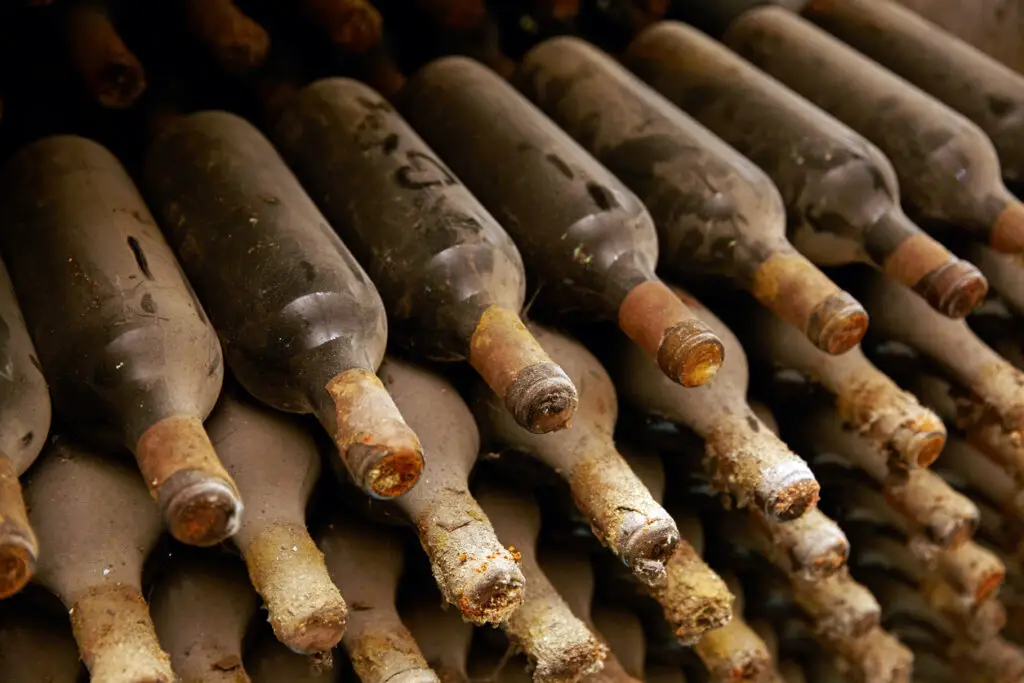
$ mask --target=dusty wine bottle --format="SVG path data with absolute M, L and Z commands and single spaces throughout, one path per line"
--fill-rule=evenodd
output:
M 15 598 L 5 600 L 0 618 L 0 668 L 4 673 L 4 683 L 77 683 L 81 677 L 79 652 L 72 634 L 68 616 L 59 603 L 52 610 L 47 596 L 22 594 Z
M 807 4 L 801 11 L 804 17 L 970 119 L 984 131 L 998 152 L 1004 178 L 1014 182 L 1024 181 L 1024 123 L 1019 114 L 1024 105 L 1024 77 L 979 50 L 897 3 L 878 0 L 855 0 L 847 2 L 817 0 Z
M 368 276 L 335 234 L 270 143 L 254 127 L 239 117 L 223 112 L 202 112 L 173 120 L 152 143 L 147 153 L 145 172 L 149 193 L 164 222 L 167 236 L 207 307 L 224 343 L 227 360 L 241 384 L 264 403 L 289 412 L 314 413 L 333 438 L 355 484 L 371 495 L 382 498 L 397 496 L 415 484 L 423 467 L 421 447 L 374 373 L 383 358 L 388 327 L 381 301 Z
M 152 618 L 159 641 L 167 649 L 173 670 L 181 683 L 249 683 L 250 679 L 243 666 L 242 657 L 243 640 L 250 622 L 257 611 L 258 596 L 249 584 L 244 570 L 237 561 L 223 553 L 211 551 L 192 551 L 178 547 L 162 566 L 150 598 Z
M 757 683 L 766 677 L 771 667 L 771 656 L 765 643 L 743 618 L 744 598 L 742 587 L 735 575 L 727 573 L 723 577 L 735 599 L 733 607 L 733 619 L 724 627 L 708 632 L 694 648 L 706 669 L 711 683 Z
M 480 449 L 479 435 L 471 413 L 453 386 L 429 370 L 389 357 L 381 367 L 380 375 L 399 408 L 420 435 L 428 455 L 423 482 L 393 502 L 414 526 L 430 562 L 435 579 L 446 601 L 459 608 L 465 618 L 476 624 L 505 622 L 523 602 L 524 578 L 513 553 L 500 542 L 486 514 L 469 491 L 468 479 Z
M 757 167 L 623 69 L 608 56 L 576 38 L 555 38 L 539 45 L 526 55 L 518 81 L 524 92 L 592 154 L 623 180 L 644 201 L 660 233 L 660 266 L 683 277 L 720 276 L 751 292 L 761 303 L 802 332 L 818 347 L 833 354 L 843 353 L 860 341 L 869 321 L 861 306 L 800 254 L 786 239 L 786 212 L 777 189 Z
M 171 683 L 175 680 L 168 655 L 161 649 L 142 590 L 142 565 L 161 534 L 160 520 L 137 473 L 114 458 L 98 456 L 59 436 L 34 469 L 25 487 L 30 520 L 45 551 L 39 558 L 36 581 L 56 594 L 69 610 L 74 637 L 92 679 L 97 683 Z
M 410 122 L 514 238 L 525 262 L 542 285 L 538 304 L 561 316 L 582 319 L 612 319 L 654 359 L 667 376 L 687 387 L 709 382 L 722 362 L 723 351 L 721 343 L 654 274 L 658 253 L 657 235 L 650 216 L 635 195 L 553 123 L 492 71 L 466 58 L 450 57 L 433 61 L 411 77 L 404 92 L 405 113 Z
M 978 338 L 963 321 L 950 320 L 937 314 L 926 306 L 905 287 L 866 272 L 858 283 L 857 291 L 873 316 L 874 330 L 882 337 L 903 343 L 929 357 L 972 394 L 958 401 L 958 426 L 976 429 L 989 425 L 1000 430 L 1009 440 L 1017 440 L 1024 427 L 1024 373 L 1015 368 Z M 1024 482 L 1024 473 L 1008 471 Z
M 503 543 L 514 549 L 520 558 L 519 564 L 527 584 L 526 596 L 521 607 L 500 626 L 512 643 L 527 654 L 534 683 L 574 683 L 602 669 L 607 649 L 573 613 L 546 576 L 537 561 L 537 540 L 541 526 L 540 512 L 535 500 L 524 492 L 487 480 L 475 486 L 475 494 Z
M 997 153 L 984 133 L 969 120 L 795 14 L 779 7 L 763 7 L 763 0 L 743 0 L 723 5 L 706 0 L 688 3 L 695 13 L 683 12 L 679 17 L 715 32 L 732 49 L 868 139 L 888 157 L 897 172 L 903 196 L 914 217 L 965 234 L 1002 252 L 1024 251 L 1024 206 L 1003 186 Z M 709 21 L 702 21 L 694 15 L 703 11 L 711 16 Z
M 782 521 L 796 519 L 814 507 L 818 499 L 819 487 L 806 463 L 796 455 L 755 416 L 747 403 L 748 370 L 744 351 L 738 340 L 724 324 L 700 303 L 676 289 L 673 296 L 685 297 L 688 305 L 724 343 L 730 358 L 716 381 L 706 386 L 684 391 L 659 375 L 651 362 L 634 345 L 622 344 L 611 374 L 621 395 L 636 409 L 687 425 L 705 439 L 706 464 L 715 488 L 732 496 L 740 507 L 756 506 L 770 518 Z
M 967 487 L 1001 510 L 1004 515 L 1019 522 L 1024 522 L 1024 493 L 1013 479 L 1006 477 L 1000 466 L 962 438 L 955 437 L 948 439 L 941 461 L 937 464 L 936 471 L 953 486 L 957 488 Z
M 311 22 L 324 32 L 333 44 L 345 52 L 354 55 L 360 55 L 369 51 L 380 42 L 383 34 L 383 21 L 380 13 L 370 0 L 302 0 L 302 8 Z
M 193 35 L 206 49 L 223 72 L 230 75 L 242 75 L 260 67 L 265 61 L 270 45 L 269 35 L 264 28 L 241 10 L 233 0 L 216 0 L 212 2 L 201 0 L 185 0 L 184 9 L 188 26 Z
M 682 532 L 665 564 L 664 578 L 655 583 L 644 585 L 644 591 L 661 606 L 664 618 L 679 643 L 689 646 L 700 640 L 706 632 L 721 627 L 731 619 L 733 598 L 720 576 L 713 571 L 702 558 L 703 537 L 699 521 L 685 510 L 675 510 L 672 515 Z M 652 498 L 659 503 L 663 500 L 666 485 L 664 469 L 659 455 L 631 445 L 624 449 L 623 456 L 629 466 L 649 491 Z
M 443 683 L 470 683 L 471 678 L 466 668 L 475 629 L 472 624 L 462 619 L 458 611 L 444 608 L 438 599 L 438 594 L 418 593 L 400 604 L 401 619 L 411 633 L 430 667 Z
M 903 390 L 869 361 L 858 346 L 839 356 L 831 356 L 815 348 L 791 327 L 765 312 L 751 308 L 734 317 L 740 327 L 737 331 L 746 342 L 744 349 L 757 360 L 778 370 L 797 370 L 811 381 L 821 384 L 828 392 L 835 395 L 835 409 L 842 421 L 851 426 L 881 455 L 895 468 L 927 467 L 940 455 L 946 439 L 946 429 L 939 417 L 919 403 L 913 394 Z
M 360 605 L 351 613 L 342 645 L 362 683 L 384 683 L 390 680 L 399 680 L 409 683 L 441 683 L 428 665 L 412 636 L 401 620 L 395 606 L 395 596 L 402 570 L 403 558 L 401 539 L 392 529 L 335 516 L 319 537 L 332 578 L 353 605 Z
M 42 365 L 50 375 L 55 410 L 67 424 L 80 430 L 116 429 L 132 452 L 173 536 L 189 544 L 212 545 L 237 531 L 243 506 L 233 482 L 218 460 L 202 424 L 217 399 L 223 376 L 221 348 L 206 315 L 128 174 L 113 155 L 95 142 L 75 136 L 54 136 L 37 141 L 19 151 L 6 165 L 0 207 L 5 226 L 0 242 Z
M 563 428 L 577 407 L 577 393 L 569 379 L 524 328 L 519 316 L 525 296 L 525 277 L 519 252 L 505 231 L 383 98 L 365 85 L 349 79 L 325 79 L 303 89 L 283 111 L 275 128 L 278 144 L 333 225 L 368 270 L 387 307 L 394 339 L 415 354 L 436 360 L 468 360 L 523 427 L 541 433 Z
M 18 477 L 34 462 L 46 441 L 50 426 L 51 408 L 48 388 L 5 266 L 0 261 L 0 358 L 4 359 L 6 370 L 0 376 L 0 600 L 22 589 L 32 576 L 39 551 L 37 539 L 29 523 Z
M 984 298 L 988 285 L 976 267 L 955 257 L 940 243 L 926 234 L 901 211 L 897 174 L 880 150 L 849 128 L 708 37 L 683 24 L 668 21 L 645 31 L 630 46 L 625 63 L 651 86 L 757 164 L 777 186 L 785 203 L 793 244 L 817 265 L 837 265 L 853 262 L 868 263 L 911 288 L 947 317 L 964 317 Z M 761 134 L 753 136 L 754 125 Z
M 645 584 L 655 585 L 664 577 L 664 563 L 671 555 L 678 537 L 676 525 L 618 453 L 613 438 L 618 411 L 614 384 L 599 361 L 577 341 L 531 322 L 527 329 L 554 362 L 564 369 L 581 394 L 582 401 L 569 428 L 553 434 L 535 435 L 515 424 L 492 392 L 477 390 L 471 404 L 486 441 L 532 454 L 566 479 L 578 508 L 586 516 L 597 539 L 612 550 Z
M 108 5 L 104 0 L 79 0 L 64 8 L 65 14 L 64 19 L 71 65 L 95 100 L 107 108 L 125 108 L 131 106 L 141 95 L 146 87 L 146 78 L 142 64 L 131 50 L 125 45 L 112 22 Z
M 541 554 L 539 562 L 540 567 L 556 591 L 570 608 L 575 617 L 584 623 L 603 643 L 604 639 L 597 631 L 592 616 L 595 583 L 592 565 L 585 556 L 573 554 L 556 549 Z M 628 674 L 613 652 L 607 651 L 605 657 L 602 669 L 584 679 L 585 683 L 639 683 L 639 681 Z
M 226 390 L 207 424 L 210 437 L 226 468 L 232 475 L 249 507 L 246 517 L 232 540 L 244 557 L 252 584 L 262 597 L 270 622 L 278 639 L 295 652 L 311 654 L 330 650 L 341 640 L 348 611 L 342 596 L 328 574 L 323 557 L 306 528 L 306 507 L 320 474 L 320 455 L 312 436 L 291 417 L 246 400 L 240 393 Z

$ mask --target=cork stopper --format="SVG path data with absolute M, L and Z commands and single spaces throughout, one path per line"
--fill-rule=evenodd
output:
M 378 377 L 367 369 L 353 368 L 340 373 L 327 384 L 326 389 L 333 400 L 337 411 L 337 428 L 335 442 L 354 482 L 365 492 L 375 498 L 386 499 L 400 495 L 417 483 L 423 468 L 423 454 L 419 439 L 406 423 Z
M 146 79 L 142 64 L 123 42 L 106 12 L 101 6 L 91 3 L 75 3 L 67 18 L 67 30 L 70 56 L 73 67 L 80 75 L 89 91 L 102 106 L 110 108 L 127 108 L 135 102 L 146 88 Z
M 6 456 L 0 455 L 0 599 L 6 598 L 20 591 L 34 575 L 39 550 L 37 538 L 29 522 L 21 487 L 16 473 L 11 462 Z
M 166 525 L 174 537 L 183 543 L 200 546 L 213 545 L 235 534 L 241 522 L 243 503 L 232 479 L 220 462 L 200 419 L 193 416 L 171 416 L 155 423 L 144 432 L 136 447 L 136 458 L 145 480 L 162 513 Z
M 724 359 L 724 347 L 721 341 L 689 308 L 677 294 L 660 281 L 652 280 L 636 286 L 627 295 L 619 308 L 619 327 L 651 357 L 656 359 L 663 373 L 683 386 L 693 387 L 705 384 L 715 376 Z
M 998 216 L 991 229 L 989 237 L 989 245 L 997 251 L 1007 253 L 1019 253 L 1024 251 L 1024 205 L 1016 201 L 1010 201 Z
M 950 318 L 963 318 L 983 301 L 988 291 L 988 281 L 972 263 L 958 259 L 941 244 L 924 233 L 917 232 L 902 241 L 896 249 L 886 257 L 883 267 L 885 274 L 912 289 L 921 296 L 937 311 Z
M 471 339 L 469 361 L 495 393 L 503 398 L 506 407 L 519 425 L 534 433 L 545 433 L 565 428 L 577 409 L 578 397 L 576 388 L 568 376 L 549 356 L 514 312 L 492 305 L 483 312 Z
M 846 569 L 829 577 L 816 581 L 806 581 L 797 579 L 792 582 L 794 600 L 813 620 L 817 631 L 829 640 L 861 638 L 880 624 L 881 608 L 878 602 L 868 589 L 852 579 Z
M 797 253 L 776 252 L 763 262 L 755 273 L 752 293 L 759 301 L 781 318 L 803 332 L 816 347 L 832 355 L 842 354 L 858 344 L 867 330 L 868 315 L 858 301 L 849 294 L 841 290 L 811 262 Z

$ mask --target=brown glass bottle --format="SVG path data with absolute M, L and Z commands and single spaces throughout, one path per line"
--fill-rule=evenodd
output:
M 203 112 L 176 119 L 151 143 L 144 170 L 151 202 L 162 218 L 166 234 L 208 310 L 224 344 L 226 358 L 238 380 L 250 393 L 269 405 L 288 412 L 314 413 L 333 438 L 355 484 L 371 495 L 383 498 L 396 496 L 415 484 L 422 468 L 422 452 L 415 434 L 409 429 L 374 372 L 382 360 L 387 338 L 387 323 L 381 300 L 368 276 L 338 238 L 272 146 L 249 122 L 225 112 Z
M 152 618 L 160 642 L 170 656 L 172 668 L 182 683 L 250 683 L 242 661 L 243 641 L 250 622 L 257 612 L 258 596 L 250 585 L 243 567 L 231 556 L 213 551 L 195 551 L 179 548 L 172 551 L 170 558 L 163 563 L 150 596 Z
M 539 434 L 564 427 L 576 409 L 577 395 L 571 382 L 524 328 L 519 316 L 525 297 L 525 276 L 519 252 L 503 229 L 381 95 L 356 80 L 326 79 L 302 89 L 283 111 L 275 128 L 277 142 L 339 234 L 367 269 L 385 301 L 395 342 L 419 356 L 446 361 L 468 360 L 523 426 Z
M 473 488 L 481 506 L 491 520 L 501 541 L 516 551 L 520 557 L 519 564 L 527 583 L 526 596 L 521 607 L 500 626 L 512 643 L 527 654 L 534 683 L 574 683 L 602 669 L 607 650 L 595 637 L 581 620 L 575 616 L 544 573 L 537 561 L 537 540 L 541 527 L 540 511 L 535 500 L 525 492 L 486 479 Z
M 394 530 L 364 522 L 335 516 L 318 537 L 333 579 L 351 603 L 360 607 L 352 611 L 342 645 L 362 683 L 384 683 L 388 681 L 402 681 L 406 683 L 440 683 L 438 677 L 430 668 L 409 631 L 403 624 L 395 606 L 395 597 L 403 567 L 402 540 Z
M 717 42 L 683 24 L 665 22 L 643 32 L 630 46 L 625 63 L 651 86 L 757 164 L 778 187 L 786 207 L 790 239 L 815 264 L 826 266 L 855 262 L 866 262 L 918 292 L 937 310 L 950 317 L 963 317 L 983 299 L 988 289 L 984 278 L 972 264 L 959 260 L 936 240 L 928 236 L 902 212 L 895 169 L 880 150 L 848 127 L 748 63 Z
M 258 68 L 265 62 L 270 46 L 270 37 L 265 29 L 242 11 L 233 0 L 184 0 L 183 5 L 189 29 L 193 35 L 205 48 L 219 68 L 226 74 L 239 76 Z
M 985 134 L 967 119 L 793 13 L 777 7 L 750 7 L 760 0 L 747 0 L 722 7 L 716 18 L 726 45 L 871 141 L 889 158 L 897 172 L 903 197 L 915 218 L 967 235 L 998 250 L 1015 253 L 1024 250 L 1024 206 L 1003 186 L 998 156 Z
M 50 426 L 51 408 L 48 388 L 5 266 L 0 261 L 0 359 L 5 370 L 0 375 L 0 600 L 20 590 L 31 579 L 39 552 L 38 543 L 29 523 L 18 478 L 33 463 L 46 442 Z
M 111 457 L 102 457 L 71 443 L 66 438 L 57 437 L 55 445 L 49 448 L 27 482 L 26 495 L 30 519 L 44 550 L 39 559 L 36 581 L 56 594 L 68 609 L 76 642 L 93 681 L 113 683 L 144 681 L 151 683 L 172 683 L 175 679 L 168 656 L 160 647 L 142 590 L 142 565 L 162 533 L 160 519 L 146 493 L 146 488 L 137 471 Z
M 927 356 L 968 391 L 969 395 L 957 401 L 959 426 L 974 429 L 988 428 L 993 431 L 999 431 L 1011 442 L 1024 428 L 1024 372 L 1015 368 L 977 337 L 964 322 L 947 319 L 931 310 L 905 287 L 870 273 L 863 273 L 855 290 L 872 314 L 874 329 L 881 337 L 903 343 Z M 1024 473 L 1008 470 L 1024 482 Z
M 125 45 L 112 22 L 108 3 L 104 0 L 76 0 L 60 9 L 65 13 L 64 20 L 69 57 L 72 69 L 78 74 L 87 90 L 100 105 L 110 108 L 125 108 L 131 106 L 141 95 L 146 87 L 146 76 L 142 65 L 133 52 Z
M 322 555 L 306 528 L 306 506 L 320 475 L 321 459 L 316 443 L 305 427 L 290 416 L 257 404 L 228 389 L 222 396 L 208 423 L 209 437 L 249 506 L 245 517 L 232 541 L 244 557 L 252 584 L 262 597 L 268 620 L 278 638 L 294 652 L 312 654 L 330 650 L 340 641 L 345 627 L 347 608 L 342 596 L 330 578 Z
M 20 150 L 8 163 L 3 175 L 0 210 L 5 226 L 0 243 L 43 367 L 49 375 L 55 410 L 69 426 L 80 431 L 117 430 L 133 454 L 173 536 L 187 543 L 209 546 L 235 533 L 243 508 L 236 488 L 217 458 L 201 423 L 212 409 L 221 387 L 223 366 L 220 346 L 201 306 L 128 174 L 113 155 L 93 141 L 71 135 L 44 138 Z
M 729 494 L 740 507 L 759 507 L 767 517 L 782 521 L 795 519 L 814 507 L 818 499 L 819 487 L 806 463 L 796 455 L 755 416 L 747 402 L 748 370 L 744 351 L 738 340 L 718 318 L 694 299 L 675 290 L 717 335 L 724 343 L 730 358 L 713 384 L 684 391 L 664 378 L 650 360 L 633 344 L 620 344 L 616 361 L 610 368 L 620 395 L 636 409 L 687 425 L 705 440 L 705 462 L 716 490 Z
M 31 597 L 27 592 L 15 598 L 5 600 L 0 618 L 0 668 L 4 673 L 4 683 L 77 683 L 81 677 L 81 664 L 78 649 L 72 634 L 68 616 L 58 601 L 54 607 L 49 604 L 49 596 L 40 591 Z
M 1004 178 L 1014 183 L 1024 180 L 1024 77 L 979 50 L 897 3 L 880 0 L 855 0 L 849 1 L 817 0 L 809 3 L 801 10 L 804 17 L 973 121 L 985 132 L 998 152 Z
M 608 547 L 646 584 L 655 585 L 664 578 L 664 563 L 671 555 L 679 535 L 673 520 L 652 496 L 616 449 L 613 437 L 618 410 L 614 384 L 599 361 L 578 342 L 552 330 L 530 322 L 528 329 L 554 361 L 563 368 L 581 393 L 582 400 L 570 427 L 557 433 L 542 435 L 532 434 L 515 423 L 492 394 L 480 388 L 471 404 L 486 441 L 532 454 L 566 479 L 578 508 L 590 522 L 591 528 L 600 542 Z
M 869 361 L 858 346 L 839 356 L 832 356 L 817 349 L 795 330 L 767 312 L 751 307 L 738 312 L 735 316 L 741 337 L 746 340 L 745 349 L 753 358 L 778 371 L 797 370 L 810 381 L 819 384 L 835 397 L 835 410 L 844 422 L 852 427 L 895 467 L 927 467 L 940 455 L 946 438 L 946 429 L 939 417 L 919 403 L 913 394 L 903 390 Z
M 637 197 L 559 128 L 493 72 L 467 58 L 449 57 L 431 62 L 409 79 L 404 96 L 404 111 L 409 121 L 515 240 L 524 261 L 541 290 L 537 304 L 564 318 L 613 320 L 658 363 L 664 374 L 687 387 L 709 382 L 722 362 L 722 344 L 653 274 L 658 254 L 657 234 L 650 217 Z
M 641 198 L 657 225 L 661 244 L 660 266 L 686 279 L 717 275 L 751 292 L 765 306 L 808 336 L 815 345 L 830 353 L 843 353 L 858 342 L 867 328 L 867 317 L 860 305 L 796 251 L 786 238 L 786 212 L 779 194 L 768 177 L 753 164 L 627 72 L 610 57 L 575 38 L 557 38 L 544 42 L 525 56 L 518 81 L 525 93 Z
M 392 502 L 415 528 L 430 562 L 434 577 L 446 601 L 458 608 L 466 619 L 478 625 L 505 622 L 523 604 L 525 580 L 513 553 L 500 542 L 487 516 L 469 490 L 468 479 L 480 450 L 479 434 L 471 412 L 452 385 L 428 369 L 388 357 L 380 370 L 381 377 L 399 408 L 422 439 L 428 457 L 422 483 Z

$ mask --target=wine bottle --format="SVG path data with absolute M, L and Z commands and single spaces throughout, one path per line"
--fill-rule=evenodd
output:
M 239 525 L 243 506 L 233 482 L 218 460 L 201 423 L 213 407 L 221 387 L 223 371 L 221 348 L 200 304 L 127 173 L 114 156 L 93 141 L 73 136 L 55 136 L 33 142 L 10 159 L 3 173 L 0 207 L 5 227 L 0 242 L 43 368 L 50 377 L 55 410 L 66 423 L 80 432 L 108 429 L 119 431 L 125 445 L 134 452 L 140 471 L 172 534 L 185 543 L 209 546 L 233 534 Z
M 467 669 L 467 664 L 475 630 L 472 624 L 464 620 L 456 610 L 446 609 L 442 606 L 437 593 L 415 591 L 414 595 L 408 597 L 400 606 L 400 616 L 415 640 L 430 667 L 444 683 L 469 683 L 471 679 Z
M 383 683 L 397 676 L 406 683 L 439 683 L 439 679 L 429 667 L 412 636 L 402 622 L 395 606 L 395 596 L 402 571 L 403 557 L 401 538 L 390 529 L 335 516 L 318 537 L 332 578 L 353 605 L 360 605 L 350 615 L 342 645 L 362 683 Z
M 169 653 L 173 670 L 183 683 L 249 683 L 250 679 L 243 666 L 242 657 L 243 640 L 250 622 L 257 611 L 258 599 L 240 565 L 223 553 L 191 551 L 178 547 L 161 568 L 150 598 L 152 617 L 159 640 Z
M 791 239 L 800 251 L 818 265 L 836 265 L 857 261 L 867 263 L 916 291 L 935 309 L 950 317 L 964 317 L 983 299 L 988 289 L 985 279 L 972 264 L 960 260 L 911 221 L 900 208 L 899 187 L 895 170 L 880 150 L 851 129 L 695 29 L 673 22 L 646 29 L 630 46 L 625 64 L 655 89 L 757 164 L 779 188 L 788 216 Z M 751 135 L 753 125 L 763 132 L 760 136 Z
M 847 538 L 840 527 L 818 509 L 810 511 L 799 519 L 784 523 L 773 521 L 755 513 L 746 515 L 732 513 L 722 520 L 723 532 L 732 538 L 743 539 L 744 544 L 763 555 L 784 572 L 803 581 L 810 582 L 823 580 L 841 571 L 845 567 L 849 549 Z
M 738 340 L 718 318 L 695 300 L 677 290 L 674 295 L 685 299 L 688 305 L 722 340 L 731 358 L 716 381 L 704 387 L 683 391 L 659 375 L 651 362 L 632 345 L 622 345 L 611 373 L 620 394 L 636 409 L 687 425 L 705 439 L 706 465 L 710 470 L 712 483 L 715 488 L 732 496 L 739 507 L 759 507 L 767 517 L 781 521 L 788 521 L 799 517 L 814 507 L 818 499 L 819 487 L 806 463 L 796 455 L 753 414 L 746 400 L 748 376 L 745 354 Z
M 807 19 L 968 118 L 980 127 L 990 139 L 998 153 L 1004 178 L 1014 182 L 1024 181 L 1024 123 L 1019 114 L 1024 104 L 1024 77 L 979 50 L 897 3 L 869 0 L 838 3 L 830 0 L 820 0 L 806 5 L 801 14 Z
M 4 673 L 4 683 L 76 683 L 80 680 L 81 666 L 78 649 L 72 634 L 68 616 L 58 602 L 55 610 L 44 597 L 22 593 L 18 597 L 5 600 L 0 618 L 0 668 Z
M 112 21 L 108 4 L 103 0 L 77 0 L 69 6 L 63 8 L 69 58 L 72 66 L 93 98 L 103 107 L 120 109 L 131 106 L 141 95 L 146 87 L 146 77 L 142 64 L 131 50 L 125 45 Z
M 362 55 L 369 51 L 381 41 L 383 33 L 383 20 L 377 8 L 368 0 L 302 0 L 302 8 L 310 22 L 324 32 L 334 46 L 351 55 Z
M 889 158 L 897 172 L 903 196 L 914 217 L 963 234 L 1001 251 L 1017 253 L 1024 249 L 1024 207 L 1002 184 L 999 160 L 990 140 L 970 121 L 795 14 L 778 7 L 751 7 L 762 0 L 746 0 L 717 8 L 715 20 L 726 45 L 871 141 Z
M 755 683 L 767 677 L 772 666 L 771 655 L 766 644 L 744 619 L 744 593 L 736 575 L 726 572 L 723 577 L 735 599 L 732 620 L 721 628 L 710 631 L 693 648 L 707 671 L 709 683 Z
M 211 440 L 249 505 L 247 515 L 232 540 L 244 557 L 252 584 L 261 596 L 275 635 L 294 652 L 311 654 L 330 650 L 340 641 L 346 624 L 347 608 L 342 596 L 328 574 L 323 557 L 306 528 L 306 507 L 320 474 L 320 455 L 315 442 L 306 429 L 289 416 L 258 405 L 229 390 L 224 393 L 208 424 Z
M 596 629 L 601 633 L 610 653 L 613 653 L 624 671 L 632 678 L 645 681 L 644 668 L 646 645 L 643 626 L 638 617 L 632 611 L 606 603 L 596 602 L 592 607 L 591 616 Z
M 593 567 L 585 556 L 567 552 L 563 549 L 552 548 L 539 554 L 539 567 L 547 577 L 557 594 L 561 596 L 575 617 L 581 621 L 604 643 L 603 637 L 597 632 L 592 616 L 592 607 L 594 596 L 594 578 Z M 587 683 L 640 683 L 637 679 L 629 675 L 612 652 L 607 652 L 601 670 L 585 679 Z
M 468 360 L 524 428 L 541 433 L 563 428 L 575 410 L 578 394 L 568 378 L 524 328 L 519 316 L 525 296 L 525 277 L 519 252 L 507 234 L 386 101 L 365 85 L 348 79 L 325 79 L 303 89 L 283 111 L 275 128 L 278 144 L 334 226 L 377 283 L 398 343 L 421 357 L 447 361 Z
M 233 0 L 215 0 L 211 2 L 200 0 L 185 0 L 184 9 L 189 29 L 193 35 L 212 57 L 220 70 L 229 75 L 240 76 L 259 68 L 265 62 L 270 46 L 270 37 L 264 28 L 241 10 Z
M 614 386 L 606 371 L 594 356 L 575 340 L 531 322 L 527 328 L 550 358 L 562 368 L 581 393 L 582 399 L 571 426 L 557 433 L 536 435 L 519 426 L 505 411 L 496 396 L 480 387 L 471 404 L 486 442 L 529 453 L 560 474 L 568 483 L 577 507 L 588 520 L 597 539 L 625 563 L 641 581 L 649 585 L 659 584 L 664 577 L 666 560 L 671 557 L 678 535 L 675 523 L 653 497 L 616 449 L 613 437 L 617 415 L 617 401 Z
M 859 282 L 858 291 L 873 317 L 874 330 L 879 336 L 906 344 L 927 356 L 970 392 L 970 396 L 958 400 L 958 426 L 973 429 L 1001 429 L 1003 435 L 1012 441 L 1019 440 L 1018 433 L 1024 429 L 1024 373 L 1014 367 L 979 339 L 963 321 L 954 321 L 937 315 L 899 284 L 865 273 Z M 1024 473 L 1010 472 L 1024 482 Z
M 114 458 L 101 456 L 74 444 L 64 437 L 58 437 L 37 464 L 28 480 L 25 491 L 30 520 L 44 549 L 38 561 L 36 581 L 56 594 L 69 610 L 74 637 L 92 680 L 101 683 L 132 681 L 171 683 L 175 680 L 168 655 L 160 647 L 142 588 L 142 565 L 161 534 L 160 520 L 137 473 Z
M 381 367 L 380 375 L 396 404 L 419 435 L 428 454 L 423 482 L 392 502 L 416 529 L 422 547 L 430 560 L 432 571 L 445 600 L 458 608 L 466 619 L 478 625 L 504 622 L 518 610 L 524 599 L 524 578 L 513 553 L 500 542 L 487 516 L 469 490 L 468 479 L 480 449 L 479 435 L 471 413 L 453 386 L 436 374 L 424 368 L 389 357 Z
M 35 460 L 46 441 L 50 426 L 51 406 L 46 380 L 42 374 L 36 354 L 5 266 L 0 261 L 0 358 L 4 362 L 5 370 L 0 377 L 0 491 L 0 600 L 22 589 L 33 575 L 39 552 L 38 541 L 29 523 L 18 477 L 24 473 Z
M 337 680 L 336 672 L 330 666 L 309 657 L 291 651 L 278 640 L 270 629 L 261 630 L 247 651 L 244 662 L 246 670 L 250 673 L 252 683 L 332 683 Z
M 939 417 L 921 405 L 914 395 L 902 389 L 868 360 L 859 346 L 839 356 L 832 356 L 818 350 L 793 329 L 765 312 L 750 307 L 736 312 L 737 330 L 746 342 L 744 349 L 761 364 L 780 370 L 797 370 L 811 382 L 818 383 L 835 397 L 835 409 L 842 421 L 853 428 L 894 468 L 928 467 L 939 456 L 946 439 L 946 429 Z
M 422 468 L 422 448 L 374 373 L 382 359 L 388 333 L 384 309 L 371 281 L 327 223 L 270 143 L 250 123 L 224 112 L 202 112 L 174 120 L 150 145 L 144 166 L 149 194 L 163 221 L 166 234 L 209 311 L 225 345 L 227 360 L 242 386 L 266 404 L 288 412 L 314 413 L 333 438 L 355 484 L 371 495 L 383 498 L 397 496 L 416 483 Z
M 537 304 L 566 319 L 616 319 L 620 327 L 657 362 L 667 376 L 687 387 L 709 382 L 722 362 L 722 344 L 654 274 L 658 253 L 657 235 L 652 220 L 637 197 L 569 137 L 496 74 L 469 59 L 452 57 L 433 61 L 410 78 L 404 94 L 405 113 L 410 122 L 510 234 L 541 289 Z
M 527 584 L 526 596 L 521 607 L 500 625 L 513 645 L 527 654 L 534 683 L 549 683 L 557 681 L 573 683 L 601 670 L 608 648 L 598 641 L 583 622 L 576 617 L 545 575 L 537 561 L 537 540 L 541 526 L 540 512 L 535 501 L 525 492 L 487 480 L 479 483 L 474 489 L 481 506 L 491 520 L 502 543 L 515 550 L 520 559 L 519 565 Z

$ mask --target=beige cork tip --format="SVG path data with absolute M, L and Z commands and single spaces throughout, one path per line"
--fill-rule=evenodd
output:
M 146 88 L 146 77 L 141 63 L 124 43 L 104 11 L 78 4 L 69 17 L 69 38 L 72 64 L 81 75 L 87 87 L 102 106 L 110 108 L 127 108 L 135 102 Z
M 270 46 L 270 38 L 266 30 L 240 10 L 232 0 L 190 0 L 185 3 L 190 29 L 208 49 L 222 70 L 231 75 L 241 75 L 259 67 L 265 62 Z

